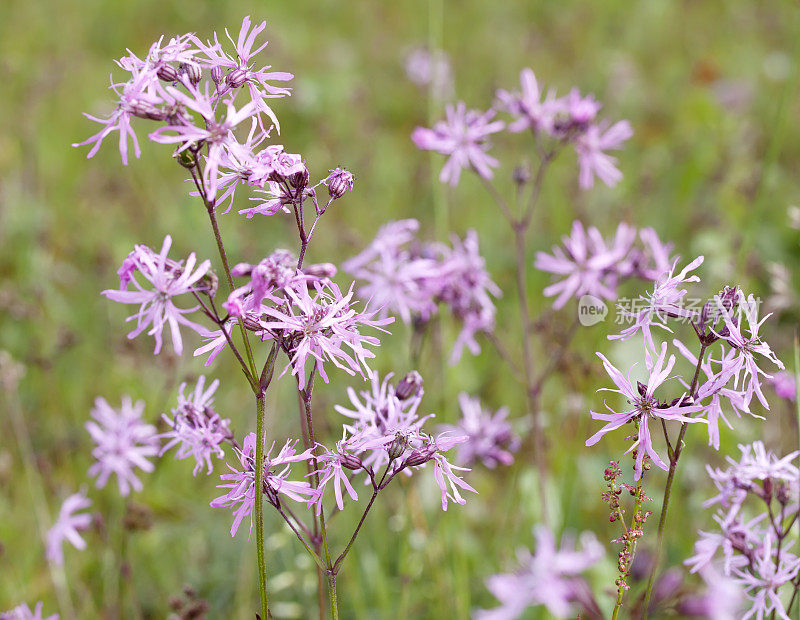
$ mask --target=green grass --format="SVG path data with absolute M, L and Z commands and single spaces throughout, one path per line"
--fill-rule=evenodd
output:
M 124 392 L 146 400 L 151 420 L 170 407 L 178 384 L 204 371 L 197 359 L 152 356 L 150 340 L 125 340 L 124 308 L 107 303 L 98 292 L 114 285 L 116 267 L 135 241 L 154 245 L 170 232 L 176 251 L 214 258 L 215 248 L 201 204 L 188 196 L 183 171 L 171 164 L 168 148 L 145 144 L 142 158 L 123 168 L 111 140 L 92 161 L 68 145 L 95 132 L 82 113 L 108 110 L 107 76 L 126 47 L 141 53 L 161 33 L 237 28 L 243 14 L 269 20 L 268 63 L 296 74 L 294 96 L 275 104 L 288 150 L 304 153 L 315 177 L 342 163 L 357 176 L 356 191 L 330 209 L 310 250 L 310 260 L 340 261 L 359 251 L 386 219 L 418 217 L 427 238 L 476 227 L 491 273 L 507 293 L 499 305 L 499 335 L 512 343 L 518 319 L 513 291 L 513 255 L 503 221 L 474 178 L 465 178 L 457 190 L 430 189 L 441 162 L 415 150 L 408 135 L 431 114 L 427 99 L 403 76 L 402 55 L 408 47 L 437 39 L 453 60 L 457 95 L 476 107 L 488 107 L 497 87 L 516 87 L 519 69 L 531 65 L 540 79 L 564 92 L 574 85 L 598 95 L 607 118 L 630 118 L 636 134 L 619 158 L 626 179 L 616 188 L 579 193 L 571 154 L 558 161 L 546 183 L 528 253 L 551 247 L 577 215 L 609 233 L 620 219 L 654 227 L 685 256 L 707 255 L 701 274 L 707 294 L 735 282 L 765 299 L 770 292 L 766 264 L 780 261 L 794 273 L 800 268 L 799 233 L 788 225 L 786 208 L 798 201 L 800 118 L 796 5 L 788 2 L 500 2 L 235 2 L 10 1 L 0 9 L 0 347 L 26 366 L 19 396 L 49 510 L 54 514 L 64 496 L 86 483 L 90 445 L 83 425 L 96 395 L 116 403 Z M 495 604 L 482 583 L 487 575 L 510 567 L 517 547 L 530 545 L 538 508 L 529 454 L 511 468 L 469 474 L 480 495 L 442 514 L 429 476 L 393 488 L 376 507 L 339 580 L 343 618 L 465 617 L 471 608 Z M 211 604 L 212 617 L 249 617 L 257 601 L 254 545 L 243 536 L 230 540 L 228 512 L 209 508 L 217 476 L 191 478 L 189 464 L 165 458 L 135 500 L 153 510 L 154 526 L 129 541 L 133 584 L 145 616 L 164 617 L 168 599 L 189 583 Z M 548 383 L 543 396 L 554 479 L 551 491 L 565 529 L 593 529 L 602 541 L 615 537 L 599 498 L 604 465 L 623 444 L 612 439 L 587 450 L 581 444 L 595 426 L 587 413 L 603 404 L 595 390 L 606 383 L 593 351 L 602 350 L 618 361 L 634 358 L 636 350 L 606 341 L 607 327 L 581 328 L 561 373 Z M 42 599 L 46 610 L 57 610 L 17 442 L 8 430 L 0 444 L 0 609 Z M 734 451 L 736 443 L 762 437 L 785 453 L 796 443 L 792 409 L 777 401 L 766 422 L 736 421 L 735 432 L 724 431 L 721 455 L 708 452 L 703 431 L 691 432 L 680 467 L 666 548 L 671 564 L 688 555 L 696 528 L 709 526 L 710 514 L 699 506 L 709 487 L 702 465 Z M 508 406 L 521 419 L 524 395 L 486 347 L 483 355 L 442 370 L 437 352 L 429 347 L 422 356 L 427 405 L 443 421 L 456 419 L 458 391 L 477 392 L 490 407 Z M 308 617 L 316 596 L 312 567 L 272 514 L 267 515 L 268 556 L 275 600 L 289 617 Z M 220 219 L 232 261 L 253 260 L 292 242 L 291 221 L 277 217 L 246 220 L 233 213 Z M 98 616 L 109 577 L 102 553 L 68 551 L 66 572 L 78 618 Z M 231 359 L 222 357 L 210 371 L 224 382 L 216 402 L 241 435 L 254 427 L 252 400 Z M 283 381 L 268 410 L 270 431 L 277 437 L 297 434 L 290 382 Z M 380 372 L 409 369 L 406 328 L 398 326 L 375 362 Z M 345 400 L 346 376 L 338 374 L 320 391 L 314 406 L 330 430 L 338 424 L 331 405 Z M 789 360 L 797 307 L 771 320 L 768 340 Z M 517 160 L 531 157 L 521 142 L 501 140 L 497 152 L 513 153 L 497 177 L 502 184 Z M 531 268 L 527 279 L 536 316 L 551 306 L 539 293 L 549 280 Z M 548 356 L 547 336 L 573 321 L 569 308 L 548 323 L 535 363 L 541 368 Z M 613 549 L 593 576 L 596 591 L 613 586 Z M 114 492 L 92 492 L 98 510 L 109 516 L 114 509 Z M 665 475 L 655 470 L 647 493 L 658 499 Z M 334 522 L 334 541 L 341 548 L 351 527 Z M 10 397 L 0 395 L 0 422 L 8 420 Z M 353 506 L 335 520 L 354 523 L 358 512 Z M 93 550 L 104 547 L 100 535 L 89 535 Z M 739 99 L 734 105 L 721 105 L 720 94 Z M 451 340 L 456 329 L 445 321 L 444 338 Z

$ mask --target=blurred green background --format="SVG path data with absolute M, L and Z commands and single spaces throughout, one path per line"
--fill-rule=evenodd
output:
M 706 254 L 701 273 L 705 295 L 733 282 L 779 306 L 766 335 L 783 360 L 792 360 L 799 231 L 789 209 L 799 201 L 800 107 L 797 95 L 800 12 L 795 2 L 580 1 L 281 2 L 5 0 L 0 8 L 0 346 L 25 367 L 18 394 L 0 394 L 0 609 L 44 599 L 47 612 L 58 610 L 35 515 L 34 489 L 41 484 L 51 517 L 64 497 L 88 482 L 90 440 L 83 426 L 96 395 L 117 404 L 123 393 L 146 400 L 149 420 L 172 407 L 178 384 L 205 371 L 222 380 L 216 408 L 231 419 L 239 437 L 255 427 L 250 395 L 231 359 L 223 356 L 207 371 L 191 355 L 153 357 L 151 339 L 125 340 L 127 309 L 104 301 L 98 291 L 116 286 L 116 268 L 135 242 L 158 246 L 167 232 L 174 237 L 174 255 L 216 256 L 203 207 L 189 196 L 184 172 L 171 162 L 169 148 L 146 143 L 147 126 L 140 125 L 143 157 L 122 167 L 112 138 L 92 161 L 68 145 L 97 131 L 81 114 L 109 112 L 108 76 L 127 47 L 141 56 L 160 34 L 238 30 L 243 15 L 268 20 L 269 46 L 261 58 L 277 70 L 295 73 L 293 97 L 275 102 L 287 151 L 303 153 L 315 179 L 340 164 L 356 173 L 356 190 L 327 214 L 310 250 L 310 260 L 338 262 L 360 251 L 386 219 L 419 218 L 425 238 L 477 228 L 489 269 L 506 294 L 498 305 L 498 335 L 513 344 L 518 322 L 513 283 L 513 256 L 505 223 L 476 180 L 467 175 L 456 190 L 446 191 L 435 182 L 442 160 L 417 151 L 408 137 L 415 126 L 440 116 L 440 105 L 406 78 L 403 62 L 410 48 L 427 45 L 443 49 L 452 59 L 456 97 L 479 109 L 490 107 L 496 87 L 517 89 L 519 70 L 530 65 L 541 81 L 563 93 L 574 85 L 604 101 L 603 116 L 630 119 L 636 134 L 619 155 L 624 181 L 615 189 L 578 190 L 573 155 L 562 156 L 548 177 L 530 240 L 529 258 L 556 243 L 576 216 L 609 234 L 620 220 L 653 227 L 685 257 Z M 540 506 L 529 453 L 520 453 L 514 466 L 491 471 L 478 467 L 467 477 L 480 494 L 442 514 L 429 472 L 395 485 L 373 512 L 338 582 L 343 618 L 460 618 L 496 603 L 482 584 L 488 575 L 511 567 L 517 547 L 530 545 Z M 251 617 L 257 598 L 254 545 L 243 530 L 231 541 L 229 511 L 208 507 L 218 476 L 191 478 L 191 464 L 165 457 L 133 500 L 152 513 L 152 526 L 128 539 L 127 614 L 135 598 L 144 617 L 166 617 L 169 599 L 188 583 L 210 604 L 210 617 Z M 587 412 L 603 405 L 595 390 L 608 383 L 593 352 L 600 349 L 624 367 L 636 360 L 636 347 L 608 343 L 603 324 L 581 330 L 543 397 L 553 473 L 549 494 L 560 528 L 594 531 L 603 542 L 617 536 L 600 501 L 604 466 L 624 445 L 617 436 L 586 450 L 582 441 L 597 428 Z M 720 455 L 708 450 L 704 431 L 690 432 L 666 544 L 671 565 L 687 557 L 697 528 L 711 526 L 711 512 L 700 507 L 712 487 L 702 466 L 736 452 L 736 443 L 763 438 L 783 453 L 792 448 L 797 435 L 789 404 L 775 401 L 766 423 L 737 419 L 733 433 L 725 429 Z M 458 418 L 457 392 L 477 393 L 489 407 L 509 406 L 520 432 L 526 428 L 523 393 L 489 349 L 448 368 L 429 346 L 419 365 L 426 378 L 425 407 L 446 422 Z M 66 576 L 77 618 L 99 617 L 116 579 L 107 539 L 121 508 L 113 486 L 91 494 L 106 526 L 88 534 L 89 552 L 66 551 Z M 268 557 L 275 617 L 311 617 L 316 600 L 314 568 L 280 523 L 268 513 Z M 256 261 L 273 249 L 294 244 L 291 218 L 244 219 L 232 212 L 220 220 L 231 261 Z M 534 313 L 544 316 L 536 355 L 539 368 L 573 317 L 573 305 L 554 315 L 540 293 L 550 278 L 530 268 L 528 279 Z M 326 439 L 336 439 L 335 403 L 345 402 L 349 378 L 338 372 L 317 394 L 315 408 Z M 298 435 L 291 382 L 283 380 L 269 406 L 269 427 L 277 438 Z M 374 361 L 378 371 L 409 370 L 408 329 L 398 324 Z M 30 486 L 8 414 L 19 404 L 39 474 Z M 493 152 L 504 160 L 497 183 L 508 188 L 512 166 L 532 158 L 527 143 L 501 139 Z M 616 549 L 609 543 L 607 560 L 591 574 L 603 606 L 614 579 Z M 360 512 L 352 506 L 334 521 L 334 538 L 340 547 Z M 655 470 L 647 487 L 657 513 L 665 475 Z M 445 348 L 458 332 L 444 320 Z M 653 517 L 643 544 L 652 543 L 656 522 Z M 623 293 L 641 292 L 633 283 Z

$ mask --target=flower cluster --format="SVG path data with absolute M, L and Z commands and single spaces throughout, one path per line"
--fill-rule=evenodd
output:
M 120 410 L 113 409 L 104 398 L 97 398 L 91 413 L 92 420 L 86 423 L 86 428 L 95 443 L 92 454 L 95 461 L 87 471 L 91 477 L 97 476 L 96 484 L 97 488 L 103 488 L 112 474 L 116 475 L 120 493 L 124 496 L 130 495 L 131 490 L 140 491 L 144 486 L 135 473 L 136 468 L 146 472 L 153 472 L 154 466 L 147 458 L 157 456 L 159 449 L 157 435 L 155 427 L 143 421 L 144 401 L 138 401 L 134 404 L 129 396 L 123 396 Z
M 621 180 L 622 174 L 616 166 L 616 159 L 605 151 L 618 150 L 634 134 L 627 120 L 611 124 L 605 120 L 597 120 L 598 112 L 602 106 L 592 95 L 584 96 L 575 88 L 567 96 L 557 97 L 552 89 L 544 96 L 532 70 L 524 69 L 520 74 L 521 92 L 498 91 L 496 105 L 486 112 L 469 110 L 463 102 L 447 107 L 445 120 L 438 122 L 431 129 L 419 127 L 412 133 L 412 139 L 418 148 L 433 151 L 449 156 L 440 174 L 440 181 L 454 186 L 458 184 L 462 169 L 472 170 L 484 179 L 491 179 L 499 161 L 489 154 L 489 136 L 505 129 L 512 134 L 530 130 L 538 139 L 547 139 L 556 145 L 569 144 L 574 147 L 579 167 L 579 186 L 584 189 L 592 188 L 595 176 L 608 186 L 614 186 Z M 508 113 L 512 119 L 508 123 L 493 119 L 498 111 Z
M 244 440 L 242 448 L 236 450 L 241 469 L 228 465 L 232 473 L 222 474 L 221 479 L 225 482 L 218 487 L 229 489 L 228 492 L 212 501 L 210 506 L 234 508 L 234 519 L 231 529 L 231 536 L 235 536 L 244 517 L 250 517 L 250 532 L 253 528 L 252 515 L 256 498 L 255 479 L 255 459 L 256 437 L 255 433 L 249 433 Z M 271 454 L 275 446 L 274 442 L 266 454 L 263 472 L 263 494 L 274 507 L 280 506 L 280 494 L 296 501 L 304 501 L 315 492 L 308 482 L 287 480 L 293 463 L 308 460 L 313 454 L 312 448 L 297 454 L 295 448 L 297 441 L 288 440 L 274 457 Z
M 792 462 L 800 453 L 794 452 L 782 458 L 776 456 L 759 441 L 749 445 L 740 445 L 741 456 L 738 461 L 728 457 L 729 466 L 725 469 L 706 467 L 719 493 L 705 502 L 704 506 L 720 506 L 714 518 L 719 526 L 719 532 L 700 531 L 694 555 L 685 562 L 693 572 L 708 570 L 720 570 L 743 590 L 750 603 L 750 610 L 744 617 L 766 618 L 769 614 L 788 620 L 788 601 L 796 589 L 793 582 L 800 571 L 800 558 L 792 548 L 793 543 L 787 540 L 798 516 L 798 502 L 800 490 L 800 471 Z
M 192 252 L 185 262 L 172 260 L 167 257 L 173 240 L 168 234 L 164 240 L 161 251 L 157 254 L 147 246 L 137 245 L 124 261 L 118 272 L 120 279 L 120 288 L 104 290 L 103 295 L 115 302 L 139 305 L 139 311 L 126 320 L 136 320 L 136 328 L 128 334 L 128 338 L 134 338 L 150 327 L 147 334 L 153 336 L 155 341 L 154 354 L 158 354 L 163 346 L 162 333 L 165 326 L 169 325 L 173 348 L 176 354 L 181 355 L 183 346 L 179 325 L 183 325 L 205 336 L 208 332 L 204 327 L 187 319 L 185 315 L 196 311 L 198 306 L 182 309 L 174 304 L 173 299 L 180 295 L 209 291 L 213 294 L 216 287 L 213 278 L 209 277 L 210 261 L 206 260 L 196 266 L 196 256 Z M 144 286 L 137 278 L 137 273 L 148 283 Z
M 509 413 L 508 408 L 504 407 L 495 412 L 485 409 L 477 397 L 472 397 L 462 392 L 458 397 L 462 418 L 454 425 L 442 425 L 441 430 L 455 434 L 466 435 L 469 439 L 457 447 L 456 461 L 462 466 L 471 466 L 479 462 L 489 468 L 495 468 L 498 464 L 509 465 L 515 460 L 513 455 L 519 448 L 521 442 L 506 419 Z
M 358 293 L 361 298 L 373 300 L 387 312 L 395 313 L 407 324 L 412 323 L 419 326 L 425 323 L 437 312 L 439 304 L 446 305 L 462 325 L 451 356 L 452 364 L 459 360 L 465 346 L 475 355 L 481 351 L 475 337 L 478 333 L 494 331 L 496 310 L 492 298 L 500 296 L 501 292 L 487 271 L 485 261 L 479 252 L 477 232 L 470 230 L 463 239 L 453 236 L 451 246 L 435 243 L 423 243 L 418 240 L 419 222 L 413 219 L 385 223 L 370 244 L 358 255 L 345 262 L 342 267 L 359 281 Z
M 573 223 L 570 235 L 562 237 L 562 245 L 553 247 L 552 254 L 537 252 L 534 265 L 537 269 L 552 274 L 560 279 L 544 289 L 543 294 L 548 297 L 556 296 L 554 308 L 561 309 L 570 298 L 579 298 L 585 295 L 591 295 L 599 299 L 616 299 L 618 285 L 630 277 L 653 281 L 671 267 L 670 256 L 672 245 L 663 243 L 652 228 L 643 228 L 637 232 L 641 245 L 636 245 L 637 233 L 636 228 L 624 223 L 620 223 L 613 238 L 606 241 L 596 227 L 585 228 L 578 219 Z
M 580 537 L 580 549 L 576 548 L 574 539 L 565 536 L 558 547 L 552 532 L 544 526 L 534 528 L 536 546 L 534 555 L 524 548 L 518 551 L 519 568 L 513 572 L 494 575 L 487 579 L 487 587 L 501 604 L 497 609 L 479 611 L 473 617 L 477 620 L 512 620 L 521 616 L 526 609 L 532 606 L 544 605 L 551 615 L 557 617 L 575 617 L 575 602 L 589 608 L 591 602 L 582 600 L 588 588 L 580 575 L 600 560 L 604 554 L 604 549 L 591 532 L 583 532 Z
M 351 420 L 344 428 L 344 435 L 334 450 L 327 451 L 320 457 L 322 480 L 315 502 L 319 506 L 325 485 L 332 480 L 336 491 L 337 506 L 341 509 L 343 505 L 339 483 L 342 482 L 353 499 L 357 496 L 348 479 L 343 467 L 351 472 L 365 474 L 367 483 L 372 483 L 376 492 L 386 486 L 400 471 L 407 475 L 433 461 L 433 475 L 441 493 L 442 508 L 446 511 L 449 500 L 463 505 L 465 501 L 458 490 L 477 492 L 455 472 L 466 469 L 452 465 L 443 454 L 458 444 L 468 441 L 468 436 L 444 432 L 434 436 L 427 434 L 422 427 L 432 415 L 420 416 L 417 412 L 423 395 L 422 380 L 418 373 L 412 371 L 395 386 L 390 383 L 391 375 L 387 375 L 382 382 L 373 374 L 370 391 L 362 391 L 359 396 L 351 387 L 347 390 L 353 409 L 337 405 L 336 410 Z
M 783 369 L 782 364 L 759 334 L 759 329 L 768 316 L 758 320 L 755 300 L 735 287 L 726 287 L 698 312 L 689 314 L 677 303 L 686 293 L 685 284 L 699 281 L 698 276 L 688 274 L 703 262 L 699 256 L 675 276 L 675 264 L 657 280 L 653 293 L 647 297 L 649 307 L 640 314 L 633 326 L 610 338 L 629 339 L 639 332 L 643 334 L 645 363 L 649 373 L 647 384 L 634 383 L 620 372 L 599 352 L 605 368 L 617 387 L 616 391 L 624 395 L 631 408 L 609 414 L 592 413 L 592 418 L 605 421 L 606 425 L 585 443 L 592 446 L 603 434 L 632 422 L 637 428 L 637 439 L 631 448 L 640 450 L 635 469 L 637 481 L 641 475 L 641 459 L 646 452 L 656 465 L 666 470 L 667 465 L 654 449 L 647 424 L 655 418 L 692 423 L 703 422 L 708 426 L 709 445 L 719 448 L 719 419 L 731 426 L 725 415 L 726 408 L 740 416 L 743 412 L 760 418 L 749 410 L 754 395 L 765 408 L 769 408 L 761 387 L 761 377 L 769 377 L 758 365 L 763 358 Z M 695 355 L 680 339 L 673 339 L 673 344 L 678 351 L 695 368 L 691 382 L 683 381 L 678 397 L 656 398 L 653 392 L 668 379 L 676 360 L 675 355 L 667 357 L 668 343 L 663 343 L 657 349 L 650 329 L 655 326 L 671 332 L 667 324 L 669 318 L 689 318 L 700 345 L 700 356 Z M 716 357 L 711 354 L 712 349 L 719 351 Z
M 206 466 L 207 474 L 211 474 L 213 470 L 212 456 L 224 458 L 223 443 L 232 441 L 232 434 L 229 428 L 230 420 L 221 418 L 213 409 L 213 396 L 219 384 L 219 380 L 214 380 L 206 390 L 204 376 L 200 376 L 193 391 L 187 396 L 185 395 L 186 383 L 180 384 L 177 405 L 172 411 L 172 417 L 161 415 L 170 430 L 160 436 L 168 440 L 161 448 L 160 455 L 177 445 L 176 458 L 183 459 L 191 457 L 195 458 L 194 476 Z

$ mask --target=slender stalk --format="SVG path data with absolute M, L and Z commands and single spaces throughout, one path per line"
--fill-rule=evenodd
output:
M 683 442 L 687 429 L 688 423 L 683 422 L 672 452 L 659 521 L 657 533 L 656 549 L 653 563 L 644 599 L 642 620 L 647 620 L 649 613 L 649 606 L 656 574 L 661 556 L 667 515 L 677 464 L 683 448 Z M 701 367 L 706 349 L 708 345 L 701 341 L 701 348 L 692 382 L 689 391 L 691 397 L 695 396 Z
M 327 577 L 330 613 L 332 620 L 338 620 L 339 616 L 338 611 L 338 607 L 336 587 L 336 574 L 334 571 L 330 570 Z
M 257 412 L 255 486 L 255 507 L 256 529 L 258 573 L 258 578 L 262 618 L 271 618 L 268 603 L 268 596 L 266 584 L 266 565 L 264 549 L 263 504 L 263 476 L 264 454 L 264 393 L 256 395 L 256 402 Z

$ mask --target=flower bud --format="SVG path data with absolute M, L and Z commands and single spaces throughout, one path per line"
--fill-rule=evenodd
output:
M 181 166 L 187 169 L 192 169 L 197 166 L 197 156 L 195 152 L 190 149 L 187 149 L 180 152 L 173 153 L 173 155 Z
M 157 70 L 157 75 L 160 80 L 171 83 L 177 81 L 179 77 L 179 73 L 177 69 L 173 66 L 168 64 L 162 64 Z
M 153 120 L 162 121 L 167 118 L 167 113 L 162 109 L 147 102 L 141 101 L 135 101 L 128 105 L 131 113 L 137 117 Z
M 394 440 L 390 445 L 387 451 L 390 459 L 393 461 L 401 456 L 407 447 L 408 445 L 408 440 L 406 436 L 400 433 L 397 433 Z
M 211 79 L 218 87 L 224 78 L 224 73 L 222 67 L 216 64 L 211 70 Z
M 329 196 L 333 199 L 341 198 L 347 191 L 352 191 L 354 184 L 354 179 L 352 174 L 345 169 L 337 168 L 331 172 L 326 180 Z
M 342 466 L 354 471 L 361 469 L 363 465 L 360 459 L 354 455 L 349 453 L 340 454 Z
M 421 390 L 423 385 L 423 380 L 420 374 L 415 369 L 407 374 L 398 384 L 395 390 L 395 394 L 399 400 L 404 401 L 416 396 Z
M 246 82 L 247 78 L 247 73 L 246 69 L 240 68 L 236 68 L 228 73 L 225 78 L 226 81 L 231 88 L 239 88 Z
M 180 73 L 186 77 L 193 86 L 197 86 L 200 81 L 202 77 L 202 72 L 201 68 L 197 65 L 189 63 L 182 63 L 180 66 Z
M 530 169 L 526 166 L 518 166 L 513 169 L 512 178 L 515 184 L 522 186 L 529 182 L 531 178 L 531 174 Z
M 337 272 L 337 267 L 331 263 L 318 263 L 309 265 L 302 270 L 307 275 L 319 278 L 333 278 Z
M 303 165 L 303 169 L 296 172 L 292 174 L 288 177 L 288 181 L 291 186 L 297 189 L 301 189 L 306 187 L 309 183 L 310 177 L 308 169 Z
M 421 465 L 429 461 L 432 456 L 428 450 L 414 450 L 405 461 L 404 465 L 409 467 L 413 467 Z

